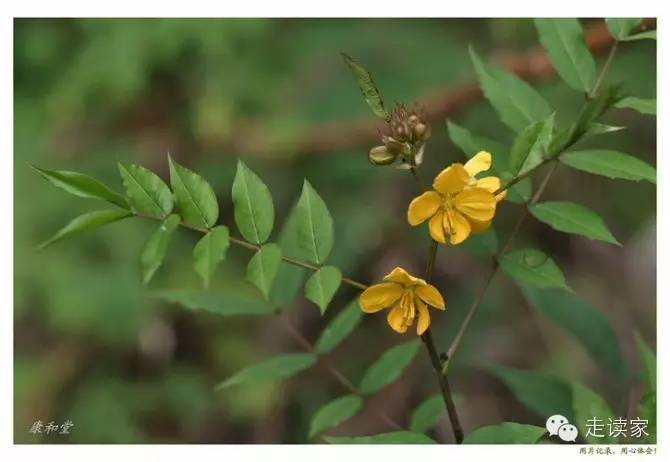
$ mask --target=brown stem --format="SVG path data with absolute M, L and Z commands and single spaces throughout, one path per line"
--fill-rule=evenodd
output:
M 286 318 L 278 314 L 278 316 L 285 328 L 303 347 L 307 351 L 313 354 L 319 358 L 319 364 L 329 373 L 349 392 L 364 399 L 365 397 L 351 381 L 334 365 L 326 358 L 318 354 L 311 342 L 305 338 L 303 334 Z M 403 427 L 399 424 L 387 414 L 375 407 L 370 408 L 389 426 L 397 430 L 403 430 Z

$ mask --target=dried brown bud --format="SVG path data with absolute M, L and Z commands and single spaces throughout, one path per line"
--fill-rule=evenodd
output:
M 369 152 L 369 161 L 374 165 L 388 165 L 392 163 L 396 160 L 398 154 L 389 152 L 386 146 L 377 146 L 372 148 Z
M 424 135 L 427 133 L 428 127 L 423 123 L 419 123 L 414 126 L 413 130 L 414 136 L 418 139 L 423 139 Z

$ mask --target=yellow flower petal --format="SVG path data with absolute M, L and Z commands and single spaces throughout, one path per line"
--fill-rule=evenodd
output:
M 431 320 L 430 318 L 430 314 L 425 304 L 419 301 L 417 304 L 418 313 L 417 332 L 418 335 L 422 335 L 426 331 L 430 325 Z
M 428 191 L 417 197 L 410 203 L 407 214 L 407 218 L 410 225 L 415 226 L 423 222 L 434 215 L 440 207 L 442 200 L 438 193 L 434 191 Z
M 470 176 L 473 177 L 479 173 L 486 171 L 491 167 L 492 163 L 492 157 L 490 153 L 486 151 L 480 151 L 467 162 L 464 166 L 465 169 Z
M 398 303 L 394 308 L 390 310 L 387 316 L 387 321 L 391 328 L 397 332 L 401 334 L 406 332 L 408 327 L 405 322 L 405 318 L 404 314 L 405 310 Z
M 501 182 L 499 178 L 491 176 L 493 177 L 487 177 L 477 180 L 476 187 L 485 189 L 493 194 L 501 188 Z M 495 196 L 496 201 L 498 202 L 502 200 L 506 197 L 507 189 Z
M 402 268 L 396 267 L 387 275 L 383 279 L 390 283 L 394 283 L 399 284 L 402 286 L 425 285 L 426 283 L 423 279 L 417 278 L 411 275 L 406 271 Z
M 443 170 L 435 179 L 432 187 L 437 191 L 443 194 L 454 194 L 463 190 L 470 180 L 470 176 L 463 166 L 459 163 L 455 163 Z
M 450 242 L 453 245 L 458 245 L 468 238 L 471 232 L 471 227 L 469 222 L 465 217 L 455 210 L 449 210 L 444 217 L 444 227 L 449 230 Z
M 432 285 L 428 284 L 425 286 L 419 287 L 415 289 L 415 294 L 421 299 L 416 301 L 416 305 L 417 307 L 424 302 L 438 309 L 445 310 L 445 302 L 442 296 L 438 290 Z
M 370 313 L 374 313 L 390 306 L 397 302 L 400 299 L 404 292 L 403 288 L 399 285 L 391 282 L 374 285 L 366 289 L 360 296 L 359 301 L 363 312 Z
M 492 220 L 485 221 L 481 221 L 470 219 L 468 219 L 471 229 L 471 233 L 474 234 L 482 232 L 487 230 L 490 226 L 492 222 Z
M 429 222 L 429 231 L 432 238 L 436 241 L 442 243 L 446 243 L 445 229 L 443 223 L 443 216 L 446 214 L 440 209 L 431 219 Z
M 480 188 L 475 187 L 463 191 L 456 196 L 454 200 L 454 205 L 456 209 L 468 218 L 481 221 L 487 221 L 492 219 L 495 215 L 496 201 L 494 197 L 490 192 Z

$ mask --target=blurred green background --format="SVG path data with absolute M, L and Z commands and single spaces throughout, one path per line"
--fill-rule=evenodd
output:
M 121 190 L 116 160 L 140 163 L 167 177 L 166 153 L 210 180 L 218 193 L 223 224 L 233 225 L 230 189 L 238 156 L 264 179 L 274 194 L 279 228 L 307 177 L 329 205 L 337 229 L 333 260 L 349 276 L 371 283 L 398 264 L 420 274 L 429 240 L 424 228 L 411 230 L 403 217 L 416 188 L 407 172 L 371 167 L 366 151 L 378 141 L 372 137 L 343 152 L 323 146 L 311 153 L 292 148 L 324 126 L 375 123 L 339 53 L 344 50 L 370 69 L 387 101 L 418 102 L 475 78 L 467 52 L 470 43 L 485 57 L 524 51 L 538 45 L 536 31 L 530 19 L 465 20 L 461 19 L 398 20 L 376 19 L 232 20 L 16 19 L 14 69 L 15 253 L 14 406 L 16 442 L 134 443 L 305 442 L 310 417 L 318 407 L 345 391 L 318 367 L 282 384 L 259 383 L 215 393 L 214 386 L 239 368 L 275 353 L 301 349 L 273 318 L 216 316 L 187 310 L 149 297 L 150 289 L 201 287 L 190 258 L 196 236 L 179 230 L 164 264 L 148 289 L 140 284 L 138 255 L 155 224 L 132 219 L 37 251 L 34 247 L 71 218 L 97 206 L 54 189 L 32 171 L 29 164 L 88 173 Z M 636 329 L 653 346 L 656 338 L 656 187 L 646 183 L 618 182 L 560 168 L 544 197 L 574 200 L 600 212 L 624 248 L 559 233 L 530 220 L 520 241 L 542 248 L 561 265 L 571 286 L 604 313 L 613 325 L 625 360 L 633 370 L 640 369 L 633 334 Z M 499 273 L 452 369 L 452 384 L 466 431 L 505 419 L 542 425 L 545 419 L 526 410 L 498 380 L 479 367 L 485 360 L 577 378 L 609 398 L 616 410 L 626 410 L 627 390 L 596 366 L 575 338 L 530 309 L 514 282 Z M 448 299 L 448 312 L 434 317 L 434 332 L 439 348 L 446 348 L 485 274 L 488 260 L 462 249 L 448 249 L 437 256 L 436 280 Z M 380 316 L 367 316 L 355 334 L 332 353 L 332 359 L 354 382 L 377 355 L 399 340 Z M 588 140 L 582 146 L 615 148 L 656 164 L 656 118 L 615 109 L 605 119 L 628 129 Z M 639 41 L 622 45 L 606 81 L 619 81 L 636 97 L 656 97 L 655 41 Z M 437 391 L 423 351 L 401 379 L 369 401 L 403 423 L 420 400 Z M 286 314 L 311 341 L 356 292 L 343 286 L 324 318 L 301 296 L 286 307 Z M 455 123 L 510 145 L 513 136 L 483 99 L 450 116 Z M 426 178 L 465 155 L 448 140 L 444 120 L 434 120 L 424 168 Z M 219 293 L 252 290 L 243 280 L 248 252 L 232 247 L 210 290 Z M 555 78 L 536 84 L 564 124 L 575 117 L 583 97 Z M 390 430 L 368 407 L 332 434 L 367 434 Z M 35 420 L 62 422 L 69 419 L 75 424 L 69 436 L 32 435 L 28 430 Z M 495 226 L 503 237 L 522 208 L 505 202 Z

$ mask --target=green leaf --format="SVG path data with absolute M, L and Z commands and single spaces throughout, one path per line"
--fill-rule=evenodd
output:
M 657 386 L 656 358 L 654 353 L 637 331 L 635 336 L 638 349 L 638 353 L 643 367 L 643 380 L 646 386 L 646 390 L 649 391 L 656 392 Z
M 305 287 L 306 297 L 320 307 L 321 314 L 325 313 L 327 307 L 341 283 L 342 277 L 341 272 L 336 267 L 330 266 L 324 266 L 310 277 L 307 281 Z
M 57 232 L 54 236 L 40 244 L 37 248 L 41 249 L 53 243 L 71 235 L 88 230 L 97 228 L 110 223 L 132 216 L 132 212 L 125 210 L 101 210 L 84 214 L 75 218 Z
M 381 95 L 374 82 L 370 73 L 363 67 L 354 61 L 351 57 L 346 54 L 342 53 L 343 58 L 352 72 L 367 103 L 370 108 L 375 115 L 385 120 L 389 120 L 391 116 L 386 110 Z
M 167 247 L 171 236 L 182 220 L 178 215 L 172 214 L 162 222 L 158 229 L 152 235 L 146 243 L 140 257 L 143 276 L 143 283 L 147 284 L 161 265 L 167 252 Z
M 571 18 L 542 18 L 534 20 L 541 42 L 546 49 L 556 70 L 563 80 L 571 87 L 577 90 L 588 92 L 594 87 L 596 79 L 596 63 L 586 45 L 582 28 L 578 20 Z
M 629 36 L 621 40 L 624 41 L 634 41 L 646 39 L 657 40 L 657 33 L 656 29 L 651 31 L 647 31 L 632 35 Z
M 526 173 L 538 165 L 551 154 L 549 150 L 553 135 L 554 119 L 554 113 L 546 119 L 542 121 L 534 123 L 525 128 L 516 138 L 510 153 L 509 160 L 509 171 L 517 176 Z
M 358 325 L 362 317 L 362 312 L 357 298 L 349 303 L 328 325 L 321 334 L 315 346 L 315 351 L 319 354 L 325 354 L 331 351 L 345 339 Z
M 132 164 L 127 166 L 119 162 L 118 165 L 119 171 L 131 205 L 137 213 L 153 217 L 165 218 L 173 211 L 173 197 L 171 191 L 161 178 L 151 171 L 141 166 Z
M 275 309 L 273 305 L 260 299 L 241 296 L 236 294 L 203 292 L 199 291 L 179 290 L 163 290 L 150 292 L 150 296 L 180 305 L 185 308 L 193 310 L 203 310 L 214 314 L 226 316 L 243 315 L 262 315 L 271 314 Z
M 544 202 L 536 204 L 530 207 L 530 212 L 539 220 L 547 224 L 556 230 L 564 232 L 582 235 L 590 239 L 594 239 L 603 241 L 618 245 L 621 245 L 611 233 L 602 219 L 592 211 L 580 205 L 570 202 L 556 202 Z
M 654 184 L 656 183 L 656 172 L 653 167 L 641 160 L 628 154 L 611 150 L 585 150 L 583 151 L 574 151 L 566 153 L 560 156 L 561 162 L 576 169 L 590 173 L 605 176 L 614 179 L 624 179 L 637 181 L 646 180 Z
M 281 248 L 277 244 L 269 243 L 261 247 L 250 260 L 247 267 L 246 279 L 257 287 L 262 293 L 265 299 L 269 299 L 271 290 L 279 269 L 282 258 Z
M 552 415 L 559 414 L 565 416 L 569 422 L 573 422 L 572 393 L 571 386 L 560 379 L 554 376 L 534 371 L 516 369 L 494 364 L 486 364 L 486 369 L 503 381 L 521 403 L 544 419 Z
M 419 345 L 419 340 L 409 341 L 391 348 L 382 354 L 377 361 L 370 366 L 365 372 L 360 384 L 360 391 L 364 394 L 372 394 L 399 378 L 405 368 L 410 364 L 417 352 Z
M 273 357 L 262 361 L 247 367 L 238 372 L 218 385 L 215 390 L 218 391 L 236 385 L 253 382 L 283 379 L 293 376 L 315 364 L 318 358 L 314 355 L 309 353 L 290 353 Z
M 641 23 L 642 19 L 640 18 L 607 18 L 606 21 L 607 27 L 613 37 L 619 40 L 625 39 L 626 37 L 630 35 L 633 30 Z
M 546 429 L 543 427 L 512 422 L 504 422 L 500 424 L 482 427 L 477 429 L 465 437 L 463 444 L 534 444 L 546 433 Z
M 532 123 L 545 119 L 551 115 L 552 111 L 547 102 L 527 83 L 512 74 L 482 62 L 471 46 L 470 54 L 484 94 L 501 118 L 503 122 L 515 131 L 519 132 Z
M 435 394 L 425 399 L 412 413 L 409 428 L 410 431 L 419 433 L 423 433 L 431 429 L 436 425 L 444 411 L 444 402 L 441 394 Z
M 353 395 L 346 395 L 329 402 L 318 410 L 312 419 L 310 426 L 309 437 L 311 438 L 325 430 L 335 427 L 357 414 L 362 407 L 364 401 L 359 396 Z
M 424 434 L 406 431 L 396 431 L 398 432 L 393 432 L 367 436 L 339 437 L 324 436 L 324 439 L 331 444 L 433 444 L 436 442 Z
M 611 133 L 623 130 L 627 127 L 621 126 L 613 126 L 596 122 L 592 122 L 587 128 L 583 136 L 585 138 L 591 136 L 595 136 L 603 134 Z
M 193 226 L 203 229 L 208 229 L 214 226 L 218 218 L 219 212 L 218 205 L 215 193 L 210 184 L 199 175 L 184 167 L 174 162 L 172 158 L 168 156 L 170 172 L 170 180 L 177 204 L 185 222 Z
M 272 197 L 268 188 L 258 176 L 239 159 L 237 166 L 237 170 L 232 189 L 232 197 L 235 209 L 235 221 L 243 237 L 248 241 L 258 244 L 264 243 L 270 236 L 274 223 L 274 207 Z
M 532 183 L 530 178 L 526 177 L 508 189 L 508 193 L 505 200 L 515 203 L 526 203 L 531 200 L 532 192 Z M 503 171 L 500 176 L 503 183 L 503 185 L 515 178 L 515 175 L 507 171 Z
M 503 271 L 522 285 L 529 285 L 541 288 L 559 288 L 571 291 L 565 280 L 563 273 L 554 261 L 542 251 L 535 249 L 521 249 L 507 254 L 500 260 L 500 264 Z
M 202 278 L 205 287 L 209 286 L 211 277 L 220 263 L 225 259 L 226 253 L 230 243 L 229 232 L 227 227 L 223 226 L 216 226 L 207 232 L 196 245 L 193 252 L 194 260 L 194 267 L 196 271 Z
M 574 294 L 563 290 L 549 289 L 537 289 L 529 287 L 521 287 L 528 302 L 540 312 L 575 336 L 583 345 L 598 365 L 620 377 L 627 376 L 627 369 L 622 357 L 617 338 L 607 317 L 592 305 Z
M 656 114 L 656 98 L 651 98 L 647 99 L 629 96 L 622 99 L 618 101 L 615 105 L 615 107 L 620 108 L 629 108 L 637 111 L 642 114 L 647 114 L 652 115 Z
M 483 150 L 492 153 L 494 161 L 493 169 L 500 165 L 505 165 L 504 159 L 507 151 L 501 142 L 495 141 L 482 136 L 473 134 L 467 129 L 447 120 L 447 125 L 449 136 L 452 142 L 464 152 L 468 158 Z
M 84 198 L 100 199 L 125 209 L 130 208 L 127 199 L 123 196 L 111 190 L 103 183 L 87 175 L 81 173 L 70 171 L 61 171 L 44 169 L 34 166 L 30 166 L 36 171 L 45 179 L 55 186 L 73 195 Z
M 295 207 L 295 229 L 297 233 L 297 243 L 301 256 L 316 264 L 321 264 L 327 257 L 332 249 L 334 237 L 333 224 L 332 218 L 325 203 L 307 180 L 305 179 L 301 195 Z
M 292 303 L 302 291 L 304 286 L 305 276 L 307 270 L 299 266 L 288 264 L 280 264 L 279 269 L 269 296 L 270 300 L 277 306 L 286 306 Z M 289 255 L 296 256 L 301 254 L 300 248 L 298 244 L 297 219 L 295 206 L 285 221 L 283 227 L 278 236 L 278 243 L 281 249 L 283 255 Z
M 618 442 L 616 437 L 610 437 L 607 428 L 608 419 L 615 419 L 614 413 L 604 398 L 589 388 L 576 382 L 572 384 L 573 400 L 573 410 L 575 418 L 574 425 L 578 427 L 579 433 L 588 443 L 595 444 L 610 444 Z M 599 423 L 604 425 L 602 428 L 602 433 L 605 437 L 597 437 L 592 435 L 588 435 L 588 421 L 595 418 L 600 419 Z

